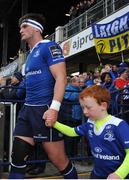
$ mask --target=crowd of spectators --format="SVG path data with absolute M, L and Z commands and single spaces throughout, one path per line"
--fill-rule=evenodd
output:
M 111 99 L 111 104 L 109 108 L 109 113 L 113 115 L 115 115 L 124 119 L 129 123 L 129 111 L 125 112 L 125 110 L 128 110 L 129 100 L 129 68 L 127 64 L 123 62 L 119 64 L 119 66 L 115 65 L 107 64 L 102 67 L 97 67 L 94 71 L 84 72 L 78 75 L 72 76 L 68 76 L 68 84 L 67 84 L 63 102 L 61 108 L 60 114 L 60 118 L 59 118 L 63 123 L 68 125 L 72 127 L 74 127 L 82 123 L 82 119 L 86 121 L 87 119 L 83 116 L 81 108 L 79 102 L 79 93 L 85 88 L 94 85 L 94 84 L 101 85 L 107 88 L 111 93 L 112 101 Z M 75 157 L 78 153 L 77 151 L 78 147 L 79 139 L 69 137 L 65 137 L 66 152 L 67 152 L 69 156 Z M 127 106 L 124 106 L 124 112 L 123 110 L 122 115 L 121 117 L 118 113 L 117 115 L 118 111 L 121 112 L 121 108 L 119 105 L 119 111 L 118 108 L 118 103 L 121 104 L 117 101 L 117 97 L 121 92 L 125 94 L 125 90 L 122 90 L 126 88 L 127 87 L 126 91 L 127 95 L 123 95 L 122 102 L 127 104 Z M 89 147 L 87 146 L 87 153 L 89 156 L 90 152 Z
M 3 99 L 7 99 L 5 100 L 12 99 L 24 99 L 25 97 L 25 89 L 23 92 L 23 89 L 22 89 L 24 85 L 23 82 L 23 77 L 21 73 L 22 72 L 16 72 L 10 77 L 6 77 L 8 78 L 1 77 L 0 81 L 1 83 L 0 94 L 0 98 Z M 22 92 L 22 97 L 21 95 Z
M 100 67 L 95 69 L 95 71 L 85 72 L 82 73 L 73 77 L 68 77 L 68 80 L 70 85 L 67 85 L 66 89 L 66 93 L 69 86 L 73 86 L 71 89 L 75 89 L 73 87 L 77 86 L 81 89 L 88 87 L 95 84 L 104 86 L 105 87 L 112 93 L 112 107 L 111 107 L 113 112 L 110 112 L 114 114 L 116 111 L 115 103 L 116 99 L 116 92 L 121 92 L 125 93 L 126 92 L 128 94 L 125 96 L 123 96 L 129 104 L 129 97 L 127 89 L 126 91 L 122 91 L 122 89 L 127 88 L 128 90 L 129 84 L 129 68 L 127 64 L 125 63 L 120 63 L 119 66 L 115 65 L 107 64 L 100 68 Z M 78 85 L 71 83 L 72 79 L 77 79 Z M 127 118 L 128 120 L 129 122 L 129 118 Z M 66 96 L 65 94 L 64 98 Z M 82 84 L 83 81 L 83 86 Z M 76 88 L 77 90 L 77 87 Z
M 97 1 L 95 0 L 80 0 L 78 3 L 71 6 L 69 12 L 70 17 L 69 18 L 70 21 L 77 17 L 83 13 L 96 4 Z

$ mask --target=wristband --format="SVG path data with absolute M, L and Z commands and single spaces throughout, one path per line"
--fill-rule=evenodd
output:
M 59 111 L 60 109 L 61 103 L 60 102 L 56 100 L 52 100 L 52 102 L 50 106 L 50 109 L 55 109 L 53 110 Z

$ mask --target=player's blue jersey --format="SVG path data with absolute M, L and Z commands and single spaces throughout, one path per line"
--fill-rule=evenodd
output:
M 26 104 L 35 105 L 43 105 L 50 104 L 52 100 L 53 96 L 53 90 L 55 82 L 55 81 L 48 67 L 61 62 L 64 62 L 64 57 L 62 53 L 62 51 L 58 44 L 52 41 L 47 40 L 43 40 L 34 46 L 34 47 L 30 52 L 28 55 L 26 62 L 25 68 L 26 86 L 26 100 L 25 98 Z
M 86 123 L 75 128 L 76 133 L 82 136 L 84 136 L 88 138 L 91 146 L 92 154 L 95 160 L 94 173 L 98 176 L 102 177 L 106 177 L 111 173 L 112 173 L 120 166 L 123 161 L 125 157 L 125 149 L 129 147 L 129 127 L 126 122 L 120 119 L 113 116 L 111 116 L 111 118 L 97 131 L 95 126 L 95 122 L 89 119 Z

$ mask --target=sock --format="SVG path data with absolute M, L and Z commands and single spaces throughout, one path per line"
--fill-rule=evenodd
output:
M 12 166 L 11 167 L 8 179 L 24 179 L 25 175 L 25 173 L 26 171 L 25 172 L 26 168 L 27 167 L 19 168 L 15 166 L 10 165 Z
M 24 173 L 12 172 L 14 171 L 10 172 L 8 179 L 24 179 L 25 174 Z
M 78 179 L 78 177 L 76 169 L 73 163 L 69 162 L 66 168 L 62 171 L 61 172 L 61 173 L 64 177 L 64 179 Z

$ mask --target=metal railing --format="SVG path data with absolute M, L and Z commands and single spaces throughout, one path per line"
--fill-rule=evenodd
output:
M 99 0 L 94 6 L 90 8 L 82 14 L 71 21 L 62 27 L 63 29 L 63 33 L 62 42 L 68 39 L 74 35 L 89 27 L 91 24 L 92 23 L 99 21 L 110 15 L 115 12 L 121 8 L 125 6 L 127 6 L 127 4 L 129 4 L 126 0 Z M 54 33 L 46 38 L 53 40 L 55 39 L 55 33 Z

